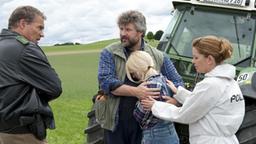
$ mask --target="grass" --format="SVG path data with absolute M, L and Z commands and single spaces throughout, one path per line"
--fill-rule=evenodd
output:
M 97 79 L 97 73 L 99 57 L 99 52 L 93 52 L 91 53 L 87 53 L 64 55 L 60 55 L 48 56 L 49 61 L 59 75 L 59 76 L 62 81 L 63 92 L 61 96 L 57 99 L 51 102 L 50 104 L 52 107 L 54 113 L 56 125 L 57 128 L 54 130 L 48 130 L 48 134 L 47 139 L 49 144 L 82 144 L 86 142 L 86 137 L 83 130 L 87 127 L 88 119 L 86 115 L 90 111 L 92 104 L 91 98 L 96 92 L 98 88 Z M 67 46 L 44 47 L 43 49 L 46 53 L 57 52 L 69 51 L 84 50 L 101 49 L 107 45 L 118 40 L 107 40 L 85 45 Z M 148 42 L 155 46 L 159 42 L 155 41 Z
M 90 111 L 92 103 L 91 98 L 97 90 L 97 74 L 96 76 L 98 61 L 98 53 L 90 53 L 86 54 L 68 55 L 57 56 L 53 56 L 49 57 L 49 60 L 59 75 L 62 81 L 63 90 L 63 94 L 56 100 L 51 103 L 55 116 L 57 128 L 55 131 L 49 131 L 48 138 L 49 144 L 63 144 L 68 142 L 70 144 L 79 144 L 84 142 L 85 137 L 83 132 L 87 124 L 87 119 L 86 114 Z

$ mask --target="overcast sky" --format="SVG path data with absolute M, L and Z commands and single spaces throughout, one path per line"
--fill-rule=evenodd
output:
M 36 7 L 40 10 L 46 15 L 47 19 L 45 22 L 45 28 L 44 33 L 45 37 L 40 40 L 40 45 L 50 45 L 58 43 L 71 42 L 88 43 L 96 41 L 110 39 L 115 38 L 119 38 L 119 31 L 116 23 L 118 15 L 122 12 L 128 10 L 138 10 L 142 12 L 146 17 L 147 23 L 147 32 L 151 31 L 155 33 L 158 30 L 164 30 L 167 26 L 170 19 L 171 7 L 171 0 L 1 0 L 0 11 L 1 9 L 0 18 L 0 28 L 7 28 L 8 19 L 11 13 L 17 6 L 26 5 L 31 5 Z

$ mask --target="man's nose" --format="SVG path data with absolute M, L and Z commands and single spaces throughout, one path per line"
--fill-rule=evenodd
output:
M 40 37 L 44 37 L 44 32 L 42 30 L 40 33 Z
M 120 30 L 120 35 L 123 36 L 127 34 L 127 31 L 125 30 Z

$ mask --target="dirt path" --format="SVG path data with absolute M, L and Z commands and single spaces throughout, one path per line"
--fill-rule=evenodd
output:
M 69 51 L 55 52 L 47 52 L 45 53 L 47 56 L 51 56 L 66 55 L 81 54 L 84 53 L 97 53 L 101 51 L 102 50 L 80 50 L 78 51 Z

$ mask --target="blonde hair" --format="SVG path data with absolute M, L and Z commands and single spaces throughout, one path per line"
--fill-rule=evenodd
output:
M 193 40 L 192 45 L 193 47 L 197 49 L 200 54 L 202 54 L 207 57 L 208 56 L 210 55 L 214 57 L 216 64 L 219 64 L 228 58 L 230 58 L 232 54 L 233 50 L 233 49 L 230 42 L 226 39 L 225 38 L 221 38 L 214 36 L 210 35 L 208 36 L 200 37 Z
M 149 77 L 154 74 L 157 74 L 157 72 L 155 69 L 155 65 L 153 60 L 151 56 L 147 52 L 143 51 L 135 51 L 133 52 L 132 52 L 128 59 L 126 63 L 126 73 L 129 80 L 133 82 L 142 82 L 146 80 Z M 134 81 L 134 80 L 131 75 L 131 73 L 136 73 L 138 77 L 139 81 Z

